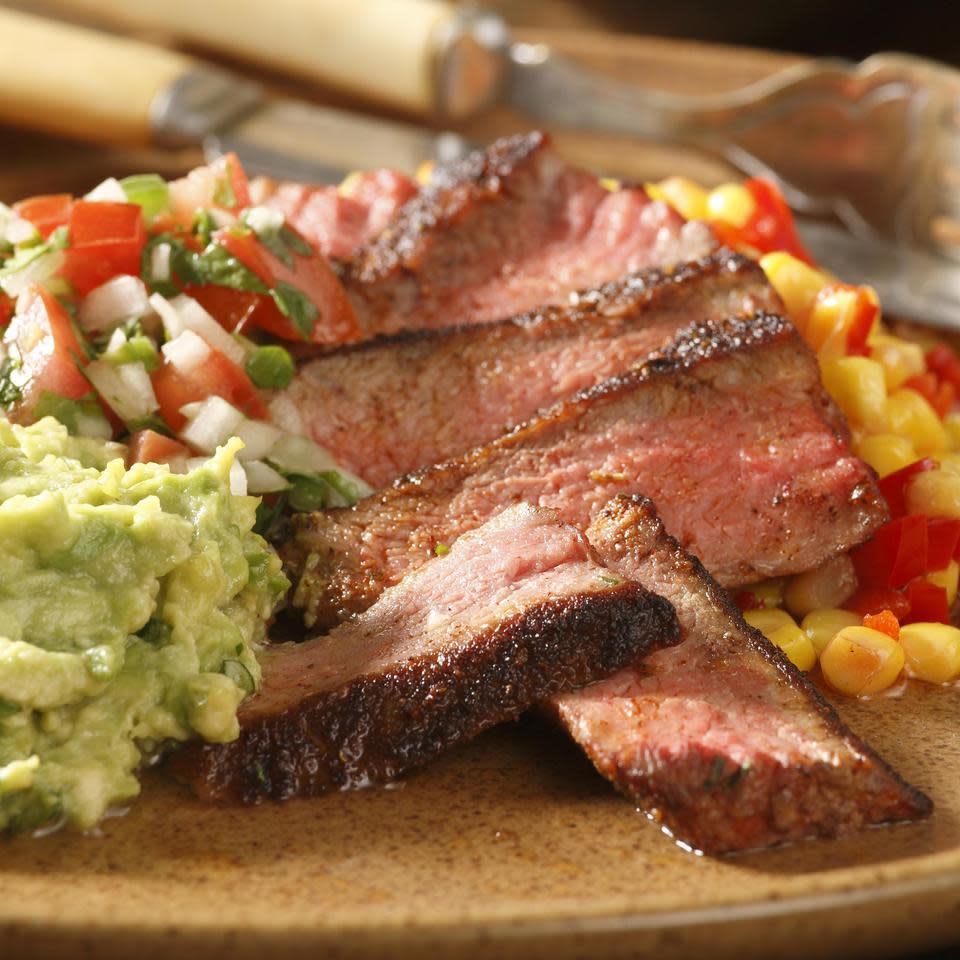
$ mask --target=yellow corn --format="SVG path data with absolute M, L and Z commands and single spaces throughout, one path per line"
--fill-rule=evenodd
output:
M 861 425 L 870 433 L 887 433 L 887 410 L 888 400 L 883 369 L 877 362 L 864 357 L 841 357 L 823 364 L 821 372 L 824 385 L 846 416 L 855 423 Z
M 601 177 L 598 181 L 601 186 L 606 190 L 610 192 L 617 192 L 621 187 L 621 182 L 620 180 L 608 177 Z
M 835 689 L 850 696 L 862 696 L 880 692 L 890 687 L 896 680 L 904 666 L 905 658 L 904 648 L 895 640 L 886 634 L 863 626 L 849 626 L 840 630 L 826 646 L 820 655 L 820 664 L 824 677 Z
M 796 667 L 802 671 L 809 671 L 817 664 L 817 654 L 807 634 L 794 623 L 774 630 L 767 638 L 784 653 Z
M 911 440 L 919 456 L 924 456 L 947 450 L 947 435 L 939 417 L 924 397 L 910 388 L 900 388 L 888 396 L 886 408 L 890 432 L 906 437 Z
M 931 470 L 916 474 L 906 487 L 905 496 L 907 509 L 911 513 L 922 513 L 932 516 L 960 518 L 960 476 L 943 470 Z
M 790 613 L 797 617 L 803 617 L 811 611 L 821 608 L 837 607 L 849 598 L 857 589 L 857 577 L 851 560 L 845 553 L 828 561 L 816 569 L 805 572 L 790 579 L 784 589 L 784 605 Z
M 708 218 L 721 221 L 736 227 L 742 227 L 747 223 L 756 210 L 756 203 L 748 189 L 739 183 L 727 183 L 713 189 L 709 194 L 706 201 Z
M 818 294 L 813 304 L 804 328 L 804 337 L 818 353 L 829 341 L 834 342 L 839 356 L 844 352 L 848 332 L 860 309 L 858 291 L 841 287 L 824 289 Z
M 344 177 L 336 189 L 341 196 L 348 197 L 352 195 L 361 181 L 363 174 L 359 171 L 352 171 Z
M 900 387 L 907 379 L 925 372 L 926 366 L 922 348 L 917 344 L 898 337 L 875 332 L 870 341 L 870 357 L 880 363 L 884 370 L 888 390 L 894 390 Z
M 937 458 L 941 469 L 948 473 L 960 475 L 960 454 L 952 453 L 947 453 L 943 454 L 939 454 Z
M 783 301 L 789 318 L 802 330 L 805 325 L 807 316 L 813 305 L 819 292 L 828 282 L 826 275 L 785 252 L 774 252 L 760 258 L 760 264 L 769 281 Z
M 707 202 L 708 193 L 702 186 L 685 177 L 670 177 L 658 184 L 659 198 L 664 200 L 687 219 L 706 219 L 708 215 Z
M 434 161 L 422 161 L 417 167 L 414 176 L 417 182 L 422 186 L 428 185 L 432 177 L 435 166 Z
M 773 632 L 785 627 L 796 626 L 795 620 L 785 611 L 777 608 L 754 610 L 745 611 L 743 615 L 746 622 L 769 638 Z
M 783 600 L 784 578 L 775 578 L 756 583 L 743 589 L 753 596 L 757 603 L 764 608 L 773 608 L 781 606 Z
M 936 571 L 927 574 L 925 579 L 935 585 L 943 588 L 946 592 L 948 605 L 952 606 L 956 599 L 958 591 L 958 581 L 960 581 L 960 565 L 955 560 L 951 560 L 946 568 Z
M 948 445 L 951 450 L 960 450 L 960 413 L 949 413 L 942 421 L 944 427 L 948 438 Z
M 914 462 L 918 459 L 912 444 L 907 438 L 887 433 L 863 436 L 855 440 L 854 447 L 856 454 L 873 468 L 881 478 Z
M 801 627 L 810 640 L 818 657 L 827 645 L 839 631 L 847 627 L 862 625 L 861 617 L 857 614 L 846 610 L 834 608 L 821 608 L 810 612 L 802 620 Z
M 960 675 L 960 629 L 940 623 L 913 623 L 901 628 L 900 640 L 904 650 L 908 670 L 914 676 L 929 682 L 940 683 L 949 681 Z

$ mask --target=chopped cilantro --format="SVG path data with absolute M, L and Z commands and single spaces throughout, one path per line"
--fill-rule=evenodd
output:
M 294 362 L 289 352 L 281 346 L 275 345 L 257 347 L 246 362 L 246 371 L 255 385 L 265 389 L 281 389 L 287 386 L 292 380 L 294 369 Z
M 213 194 L 213 200 L 214 204 L 222 208 L 231 209 L 237 205 L 237 198 L 230 178 L 229 173 L 216 179 Z
M 17 373 L 21 368 L 21 363 L 18 357 L 9 355 L 0 362 L 0 405 L 8 408 L 22 399 L 22 390 L 17 380 Z
M 437 557 L 444 556 L 450 553 L 450 547 L 444 543 L 439 542 L 435 544 L 434 552 Z
M 317 308 L 309 298 L 300 290 L 288 283 L 280 281 L 269 292 L 281 313 L 288 318 L 305 339 L 311 335 L 318 315 Z

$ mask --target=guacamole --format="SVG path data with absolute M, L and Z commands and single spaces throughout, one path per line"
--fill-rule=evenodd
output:
M 49 417 L 25 428 L 0 419 L 0 830 L 16 831 L 63 821 L 84 829 L 96 823 L 110 807 L 138 795 L 136 770 L 175 743 L 199 736 L 217 743 L 238 736 L 237 707 L 260 683 L 256 651 L 275 606 L 288 586 L 275 553 L 253 530 L 257 499 L 230 494 L 229 473 L 240 441 L 231 441 L 204 465 L 186 474 L 172 474 L 167 466 L 139 463 L 126 470 L 121 445 L 70 436 L 64 426 Z

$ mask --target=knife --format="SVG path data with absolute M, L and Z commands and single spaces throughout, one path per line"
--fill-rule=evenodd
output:
M 235 150 L 248 171 L 304 182 L 338 181 L 348 170 L 381 166 L 412 172 L 424 161 L 446 162 L 467 152 L 470 146 L 460 137 L 282 98 L 268 97 L 261 84 L 183 54 L 122 37 L 0 8 L 0 61 L 3 65 L 0 123 L 98 142 L 171 145 L 202 144 L 209 156 Z
M 185 55 L 131 40 L 0 8 L 0 62 L 5 63 L 0 121 L 53 133 L 93 140 L 126 143 L 202 143 L 209 157 L 234 150 L 249 171 L 306 182 L 335 182 L 350 170 L 386 166 L 412 173 L 423 161 L 446 161 L 462 155 L 470 147 L 461 137 L 268 96 L 258 84 Z M 828 264 L 848 281 L 874 285 L 888 311 L 957 329 L 960 315 L 960 273 L 955 264 L 939 256 L 872 239 L 868 244 L 835 225 L 812 221 L 800 221 L 801 236 L 820 262 Z

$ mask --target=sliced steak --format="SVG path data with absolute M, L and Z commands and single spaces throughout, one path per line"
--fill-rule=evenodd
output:
M 352 255 L 356 249 L 382 232 L 404 204 L 418 192 L 418 184 L 405 175 L 389 170 L 376 170 L 357 174 L 341 186 L 317 186 L 292 182 L 278 182 L 265 177 L 257 177 L 249 183 L 253 204 L 266 206 L 281 211 L 287 220 L 325 256 L 343 259 Z
M 493 439 L 547 407 L 630 368 L 669 341 L 679 328 L 697 320 L 717 319 L 758 310 L 777 313 L 783 306 L 756 263 L 729 251 L 722 251 L 671 272 L 643 271 L 583 293 L 570 304 L 545 308 L 498 323 L 400 335 L 342 349 L 302 365 L 290 387 L 278 394 L 272 405 L 273 420 L 296 433 L 306 433 L 331 452 L 336 460 L 378 488 L 403 474 L 435 463 Z
M 569 292 L 594 286 L 646 266 L 659 266 L 696 259 L 717 246 L 711 231 L 702 223 L 686 223 L 664 203 L 652 201 L 640 187 L 608 191 L 590 174 L 569 167 L 552 152 L 544 135 L 536 133 L 499 140 L 486 150 L 435 172 L 429 186 L 408 202 L 378 237 L 357 252 L 342 277 L 367 336 L 497 320 L 546 304 L 562 302 Z
M 583 690 L 555 698 L 551 708 L 602 774 L 680 841 L 709 853 L 738 851 L 816 836 L 832 836 L 871 824 L 920 818 L 932 810 L 928 798 L 904 782 L 872 750 L 853 735 L 815 689 L 761 634 L 747 625 L 729 599 L 699 563 L 666 534 L 649 501 L 619 496 L 602 510 L 587 532 L 591 543 L 612 569 L 665 597 L 675 607 L 683 634 L 682 642 Z
M 624 375 L 574 397 L 492 443 L 408 477 L 350 508 L 294 517 L 295 535 L 282 547 L 291 575 L 300 580 L 292 597 L 310 625 L 328 626 L 370 605 L 382 590 L 431 557 L 437 544 L 449 544 L 510 503 L 525 501 L 556 509 L 564 520 L 586 528 L 595 513 L 617 493 L 644 493 L 656 501 L 667 525 L 725 586 L 808 569 L 864 540 L 887 516 L 870 470 L 851 454 L 842 418 L 821 387 L 816 360 L 793 326 L 781 318 L 763 315 L 692 325 L 657 356 Z
M 175 769 L 205 797 L 247 801 L 316 793 L 390 779 L 496 723 L 515 717 L 544 697 L 609 675 L 654 646 L 675 641 L 679 635 L 674 613 L 667 602 L 610 573 L 598 563 L 582 534 L 546 511 L 519 504 L 458 541 L 447 556 L 438 557 L 385 593 L 367 612 L 323 637 L 298 645 L 278 646 L 265 656 L 263 690 L 240 710 L 240 739 L 228 744 L 189 747 L 175 759 Z

